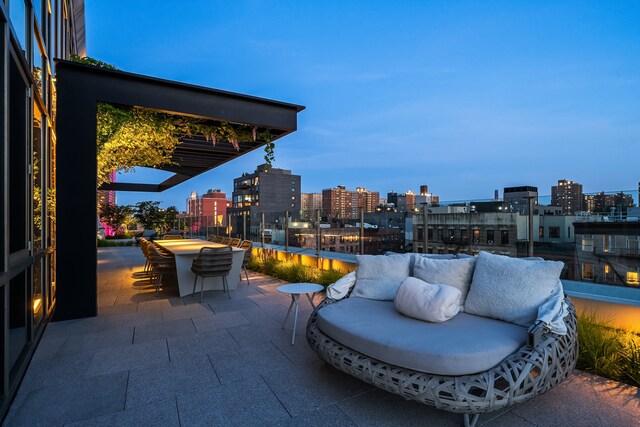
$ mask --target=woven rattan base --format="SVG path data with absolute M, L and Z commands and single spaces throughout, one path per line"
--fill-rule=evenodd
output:
M 474 425 L 479 417 L 471 415 L 494 411 L 528 400 L 548 390 L 565 379 L 575 367 L 577 359 L 577 322 L 574 308 L 568 296 L 565 300 L 569 307 L 569 313 L 565 320 L 568 327 L 568 334 L 564 336 L 546 333 L 535 348 L 525 345 L 489 371 L 463 376 L 444 376 L 415 371 L 392 365 L 369 357 L 337 342 L 319 330 L 316 323 L 318 310 L 337 301 L 326 298 L 312 313 L 307 325 L 307 341 L 323 360 L 340 370 L 386 391 L 447 411 L 465 414 L 465 424 Z

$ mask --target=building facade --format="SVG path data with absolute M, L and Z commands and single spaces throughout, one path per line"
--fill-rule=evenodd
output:
M 534 206 L 538 205 L 538 191 L 537 187 L 529 186 L 522 186 L 518 187 L 505 187 L 503 193 L 503 201 L 509 212 L 516 212 L 524 214 L 528 214 L 529 210 L 529 200 L 533 199 Z
M 304 220 L 310 220 L 315 219 L 316 213 L 318 209 L 322 210 L 322 193 L 301 193 L 301 212 L 300 217 Z
M 640 221 L 623 221 L 613 222 L 597 221 L 584 222 L 574 222 L 576 242 L 576 263 L 578 280 L 613 285 L 636 287 L 640 287 Z
M 583 185 L 576 182 L 562 179 L 564 180 L 558 180 L 558 185 L 551 188 L 551 205 L 561 206 L 563 209 L 563 214 L 571 215 L 584 210 L 583 205 Z
M 203 226 L 227 227 L 227 208 L 231 206 L 231 201 L 226 199 L 226 193 L 218 189 L 210 189 L 199 198 L 197 193 L 194 191 L 187 200 L 186 213 L 188 217 L 195 218 L 199 218 Z
M 380 200 L 379 192 L 372 192 L 367 190 L 363 187 L 359 187 L 355 190 L 349 190 L 344 186 L 341 185 L 331 189 L 324 189 L 322 193 L 322 215 L 329 221 L 340 219 L 358 219 L 360 208 L 363 208 L 365 213 L 374 211 Z
M 301 176 L 292 174 L 290 170 L 273 168 L 265 164 L 258 166 L 252 174 L 245 173 L 240 177 L 234 179 L 232 198 L 232 206 L 229 210 L 231 228 L 230 233 L 245 239 L 251 235 L 255 237 L 259 235 L 261 217 L 264 212 L 267 224 L 273 224 L 283 217 L 285 212 L 289 211 L 291 216 L 298 216 L 301 209 Z
M 1 400 L 0 415 L 4 415 L 56 303 L 56 115 L 55 58 L 68 59 L 72 54 L 85 55 L 85 46 L 83 1 L 57 0 L 16 0 L 9 2 L 0 2 L 0 9 L 3 40 L 2 71 L 4 121 L 0 121 L 3 149 L 3 184 L 0 188 L 3 218 L 1 231 L 4 243 L 0 248 L 0 283 L 3 308 L 2 337 L 3 362 L 2 367 L 3 388 Z
M 504 213 L 488 212 L 484 213 L 472 212 L 459 212 L 455 213 L 429 213 L 427 224 L 428 247 L 424 248 L 424 220 L 423 215 L 417 214 L 413 216 L 413 246 L 414 252 L 439 254 L 456 253 L 463 253 L 475 255 L 480 251 L 485 251 L 502 255 L 517 256 L 517 226 L 519 214 L 515 213 Z
M 340 228 L 332 227 L 330 228 L 322 228 L 321 233 L 320 250 L 325 251 L 353 254 L 360 254 L 360 231 L 359 227 L 342 227 Z M 364 246 L 364 254 L 376 255 L 383 254 L 388 251 L 396 252 L 401 250 L 404 242 L 404 235 L 396 228 L 390 228 L 383 227 L 379 228 L 365 228 L 363 240 Z M 315 230 L 307 228 L 289 229 L 289 245 L 313 250 L 317 248 L 317 236 Z

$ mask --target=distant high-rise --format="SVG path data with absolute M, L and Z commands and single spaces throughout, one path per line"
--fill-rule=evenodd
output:
M 497 189 L 495 189 L 494 194 L 494 199 L 495 201 L 499 200 L 499 190 Z
M 563 209 L 563 214 L 567 215 L 571 215 L 583 210 L 583 185 L 576 182 L 567 180 L 558 180 L 558 185 L 551 188 L 551 205 L 561 206 Z
M 363 187 L 358 187 L 355 191 L 346 189 L 345 185 L 341 185 L 331 189 L 324 189 L 322 193 L 322 215 L 330 218 L 357 219 L 359 216 L 359 208 L 363 207 L 365 212 L 373 212 L 378 204 L 380 199 L 379 192 L 372 192 L 367 190 Z
M 416 195 L 410 190 L 408 190 L 405 194 L 405 210 L 406 212 L 410 212 L 415 211 L 416 205 Z
M 311 220 L 315 218 L 315 213 L 317 209 L 322 209 L 322 193 L 301 193 L 301 219 Z
M 421 185 L 420 188 L 420 195 L 424 196 L 429 195 L 428 186 L 429 185 Z
M 584 195 L 583 200 L 583 209 L 589 212 L 600 213 L 609 213 L 612 208 L 622 211 L 626 210 L 626 208 L 633 206 L 634 202 L 632 195 L 622 192 L 614 194 L 605 194 L 603 191 L 595 194 Z
M 533 186 L 520 186 L 518 187 L 505 187 L 503 191 L 504 204 L 509 212 L 518 212 L 524 214 L 528 214 L 529 210 L 529 199 L 534 198 L 534 205 L 538 205 L 538 188 Z
M 271 214 L 267 221 L 272 217 L 283 216 L 285 211 L 298 214 L 301 208 L 301 176 L 292 174 L 290 170 L 274 168 L 264 164 L 257 167 L 254 173 L 248 174 L 246 173 L 234 180 L 231 214 L 233 216 L 232 225 L 234 232 L 241 230 L 256 230 L 259 225 L 260 214 L 267 213 Z M 242 219 L 244 215 L 246 222 Z

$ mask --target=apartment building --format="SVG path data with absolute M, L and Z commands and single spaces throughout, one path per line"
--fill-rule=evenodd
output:
M 328 189 L 324 189 L 322 193 L 322 215 L 329 220 L 342 219 L 358 219 L 360 208 L 364 208 L 364 212 L 373 212 L 378 205 L 380 200 L 379 192 L 368 191 L 363 187 L 357 187 L 356 190 L 348 190 L 345 186 L 341 185 L 334 188 Z
M 322 193 L 301 193 L 301 211 L 300 215 L 301 219 L 306 220 L 310 220 L 315 219 L 316 212 L 318 209 L 322 210 Z
M 270 223 L 283 216 L 285 211 L 289 211 L 293 215 L 298 216 L 301 209 L 301 176 L 293 174 L 291 170 L 274 168 L 264 164 L 257 167 L 253 174 L 246 173 L 239 177 L 234 179 L 232 198 L 232 207 L 228 210 L 231 220 L 232 234 L 246 238 L 250 234 L 255 235 L 259 234 L 261 215 L 265 213 L 265 220 Z
M 227 200 L 226 193 L 218 189 L 210 189 L 199 198 L 197 192 L 193 191 L 187 201 L 187 209 L 186 211 L 187 217 L 195 218 L 199 218 L 198 222 L 205 226 L 210 226 L 227 227 L 227 208 L 231 207 L 231 201 Z
M 583 210 L 583 186 L 577 182 L 563 179 L 564 180 L 558 180 L 558 184 L 556 186 L 552 186 L 551 191 L 551 205 L 561 206 L 563 209 L 563 214 L 570 215 L 574 214 Z

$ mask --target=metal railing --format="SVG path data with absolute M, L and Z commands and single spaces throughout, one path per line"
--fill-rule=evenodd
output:
M 248 213 L 236 213 L 232 210 L 222 219 L 183 216 L 177 220 L 176 228 L 182 231 L 186 237 L 207 238 L 213 234 L 251 240 L 264 246 L 272 245 L 281 246 L 285 253 L 312 250 L 320 259 L 320 253 L 369 254 L 382 254 L 389 251 L 399 252 L 464 253 L 474 255 L 482 251 L 518 257 L 532 256 L 565 262 L 562 279 L 581 282 L 603 281 L 602 285 L 613 285 L 632 288 L 640 287 L 636 278 L 640 271 L 640 252 L 635 245 L 640 238 L 640 210 L 637 206 L 637 192 L 617 192 L 588 194 L 591 208 L 598 208 L 601 212 L 574 211 L 571 215 L 563 214 L 562 208 L 544 205 L 550 201 L 550 196 L 542 196 L 515 201 L 492 200 L 443 201 L 437 204 L 422 204 L 407 212 L 390 211 L 387 207 L 379 212 L 354 211 L 349 218 L 330 217 L 320 210 Z M 607 201 L 624 201 L 625 206 L 605 207 Z M 630 243 L 618 243 L 606 245 L 605 239 L 622 239 Z M 583 235 L 587 240 L 586 246 L 591 251 L 583 251 Z

